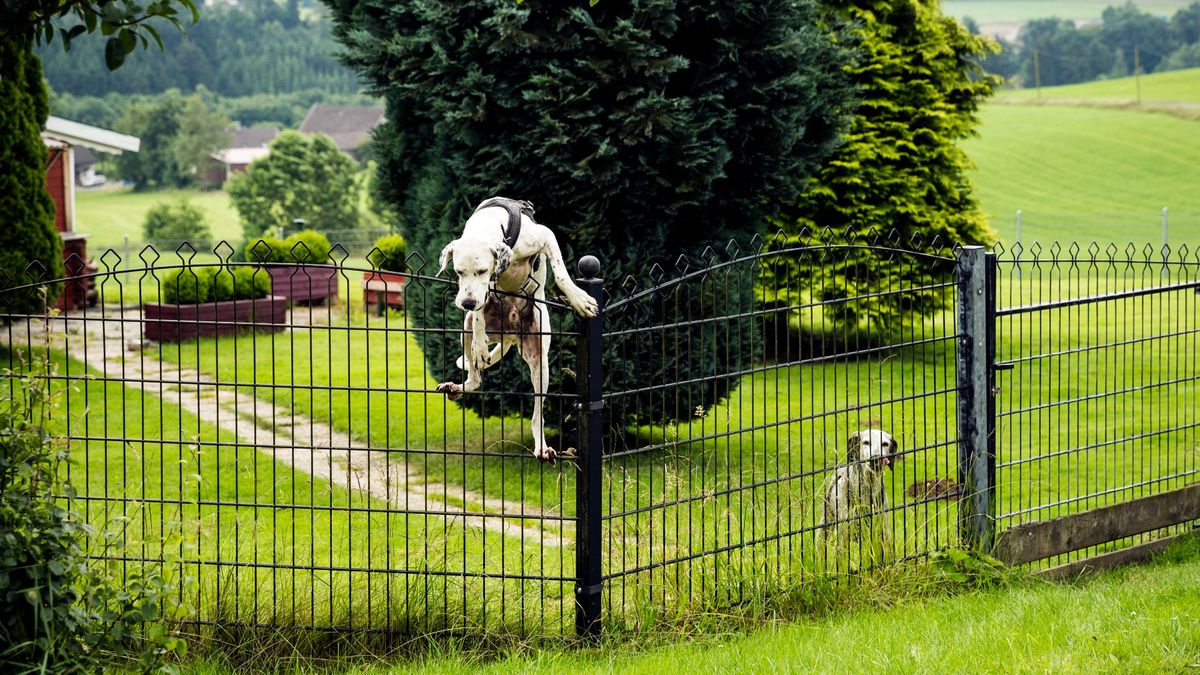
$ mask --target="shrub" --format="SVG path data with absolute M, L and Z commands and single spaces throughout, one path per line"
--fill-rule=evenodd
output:
M 143 234 L 146 240 L 152 244 L 173 248 L 182 242 L 187 242 L 199 250 L 208 250 L 212 244 L 211 230 L 205 213 L 184 197 L 172 202 L 161 202 L 155 205 L 147 212 L 143 227 Z
M 312 264 L 326 264 L 330 261 L 331 244 L 325 236 L 314 230 L 309 229 L 292 234 L 283 241 L 283 245 L 286 252 L 288 262 L 300 262 Z M 305 245 L 302 248 L 296 245 L 301 243 Z M 306 246 L 308 250 L 307 255 L 304 250 Z
M 237 267 L 232 270 L 235 289 L 235 298 L 240 299 L 257 299 L 270 295 L 272 287 L 270 274 L 263 270 L 257 270 L 251 267 Z
M 161 285 L 162 302 L 172 304 L 189 304 L 218 301 L 254 299 L 265 297 L 271 293 L 270 275 L 265 271 L 243 266 L 230 268 L 208 267 L 184 267 L 165 276 Z
M 540 221 L 552 225 L 573 269 L 575 254 L 598 255 L 613 289 L 629 274 L 644 276 L 651 264 L 753 236 L 794 198 L 835 146 L 852 94 L 843 71 L 849 56 L 812 0 L 722 0 L 565 3 L 545 1 L 463 3 L 395 3 L 390 0 L 325 0 L 335 19 L 334 35 L 345 45 L 343 60 L 359 70 L 367 84 L 386 98 L 387 121 L 374 131 L 378 194 L 397 212 L 410 248 L 432 262 L 481 200 L 498 194 L 535 203 Z M 405 293 L 409 313 L 421 331 L 422 350 L 435 380 L 459 379 L 461 313 L 446 310 L 446 295 L 441 288 Z M 689 354 L 605 353 L 607 390 L 630 390 L 643 383 L 646 372 L 687 370 L 682 361 L 726 364 L 730 372 L 742 372 L 753 357 L 749 349 L 718 359 L 721 335 Z M 726 397 L 736 377 L 698 380 L 645 413 L 654 420 L 677 418 Z M 488 390 L 529 391 L 529 373 L 519 359 L 506 359 L 488 371 Z M 731 308 L 695 298 L 667 307 L 667 319 L 712 317 Z M 705 290 L 705 296 L 745 309 L 753 292 L 743 284 Z M 487 415 L 498 414 L 513 400 L 495 396 L 464 396 L 458 401 Z M 573 340 L 556 336 L 556 351 L 571 353 Z M 613 330 L 620 329 L 628 314 L 608 317 Z M 555 316 L 556 327 L 572 319 Z
M 160 292 L 163 302 L 170 304 L 191 304 L 208 301 L 213 283 L 213 273 L 212 268 L 203 267 L 197 268 L 185 267 L 169 273 L 162 279 Z
M 250 240 L 245 247 L 245 257 L 247 261 L 255 263 L 270 264 L 292 262 L 292 257 L 283 239 L 271 236 Z
M 374 248 L 368 255 L 368 260 L 372 266 L 378 270 L 399 273 L 407 271 L 406 263 L 407 245 L 402 235 L 388 235 L 379 238 L 374 243 Z

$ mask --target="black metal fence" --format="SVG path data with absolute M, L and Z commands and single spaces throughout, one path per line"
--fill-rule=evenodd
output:
M 573 319 L 564 304 L 550 299 L 551 337 L 548 440 L 563 453 L 558 464 L 539 463 L 531 452 L 532 389 L 478 389 L 500 414 L 484 418 L 446 399 L 421 348 L 426 336 L 462 333 L 453 282 L 429 274 L 415 256 L 401 294 L 428 311 L 420 321 L 367 295 L 381 283 L 376 270 L 357 268 L 337 246 L 332 265 L 267 266 L 233 261 L 226 247 L 202 265 L 185 249 L 170 262 L 147 248 L 137 269 L 108 251 L 94 273 L 72 260 L 65 286 L 89 286 L 98 303 L 55 315 L 15 310 L 47 284 L 36 265 L 4 283 L 4 365 L 18 373 L 44 348 L 56 369 L 46 375 L 60 396 L 54 427 L 74 451 L 70 478 L 86 520 L 118 535 L 94 556 L 128 574 L 156 564 L 186 586 L 190 622 L 378 631 L 393 634 L 449 630 L 543 634 L 596 633 L 602 622 L 628 626 L 773 596 L 819 577 L 844 575 L 965 543 L 987 546 L 999 529 L 1195 483 L 1197 467 L 1197 282 L 1200 259 L 1183 251 L 949 249 L 934 242 L 822 237 L 773 240 L 676 261 L 672 274 L 654 265 L 642 278 L 605 282 L 597 264 L 578 282 L 605 306 L 597 319 Z M 157 308 L 176 269 L 184 275 L 273 277 L 274 296 L 228 302 L 229 315 L 191 308 L 175 319 Z

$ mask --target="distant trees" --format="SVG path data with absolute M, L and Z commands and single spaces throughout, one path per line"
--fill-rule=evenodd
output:
M 986 70 L 1027 87 L 1038 85 L 1049 86 L 1089 81 L 1102 77 L 1119 77 L 1133 74 L 1136 67 L 1142 73 L 1200 66 L 1200 2 L 1195 2 L 1175 12 L 1170 21 L 1142 11 L 1132 4 L 1108 7 L 1103 11 L 1100 24 L 1077 26 L 1074 21 L 1058 18 L 1032 19 L 1022 27 L 1017 44 L 1001 43 L 1001 54 L 983 59 L 983 65 Z M 968 16 L 964 23 L 974 25 Z
M 204 19 L 188 31 L 187 35 L 162 34 L 166 52 L 150 55 L 132 54 L 119 71 L 110 73 L 101 66 L 104 46 L 98 35 L 77 37 L 69 54 L 43 47 L 46 77 L 54 91 L 76 95 L 102 96 L 108 94 L 156 94 L 171 86 L 188 92 L 201 85 L 222 96 L 243 96 L 314 89 L 331 94 L 352 94 L 358 90 L 357 79 L 333 55 L 337 47 L 323 19 L 301 20 L 295 1 L 281 5 L 273 0 L 259 0 L 244 4 L 244 9 L 215 6 L 206 9 Z
M 116 130 L 138 136 L 141 140 L 141 151 L 119 155 L 115 161 L 118 177 L 135 182 L 138 189 L 147 189 L 189 185 L 195 183 L 210 154 L 228 145 L 230 138 L 230 122 L 223 114 L 211 110 L 199 94 L 185 97 L 173 91 L 155 101 L 130 104 L 114 124 Z
M 353 159 L 340 151 L 329 137 L 319 134 L 307 135 L 285 130 L 270 144 L 271 154 L 252 163 L 246 172 L 233 175 L 227 185 L 227 190 L 243 224 L 246 237 L 251 239 L 281 231 L 296 218 L 303 218 L 312 229 L 326 232 L 356 228 L 359 222 L 359 205 L 362 189 L 357 177 L 358 165 Z

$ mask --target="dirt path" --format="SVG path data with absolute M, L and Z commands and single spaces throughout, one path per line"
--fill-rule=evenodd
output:
M 378 498 L 400 511 L 445 515 L 448 521 L 524 539 L 528 542 L 561 547 L 570 541 L 553 520 L 544 525 L 522 517 L 540 518 L 541 512 L 525 504 L 483 495 L 461 486 L 432 481 L 388 451 L 370 449 L 329 425 L 217 382 L 197 372 L 153 359 L 141 350 L 140 310 L 94 310 L 53 320 L 56 345 L 66 340 L 68 354 L 107 376 L 123 380 L 126 386 L 149 392 L 198 416 L 204 422 L 236 435 L 239 442 L 255 446 L 258 451 L 293 469 Z M 291 320 L 304 324 L 315 314 L 297 310 Z

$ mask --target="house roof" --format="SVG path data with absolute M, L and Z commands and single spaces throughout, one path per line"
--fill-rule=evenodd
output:
M 43 136 L 75 145 L 81 145 L 100 151 L 115 154 L 120 154 L 125 151 L 138 152 L 140 148 L 140 138 L 54 116 L 48 116 Z
M 253 127 L 251 128 L 243 128 L 235 130 L 232 139 L 229 144 L 228 148 L 262 148 L 267 146 L 279 133 L 279 129 L 275 127 Z
M 359 106 L 314 104 L 298 129 L 303 133 L 322 133 L 331 137 L 340 151 L 351 152 L 360 147 L 369 137 L 370 131 L 384 121 L 385 109 L 381 106 Z

